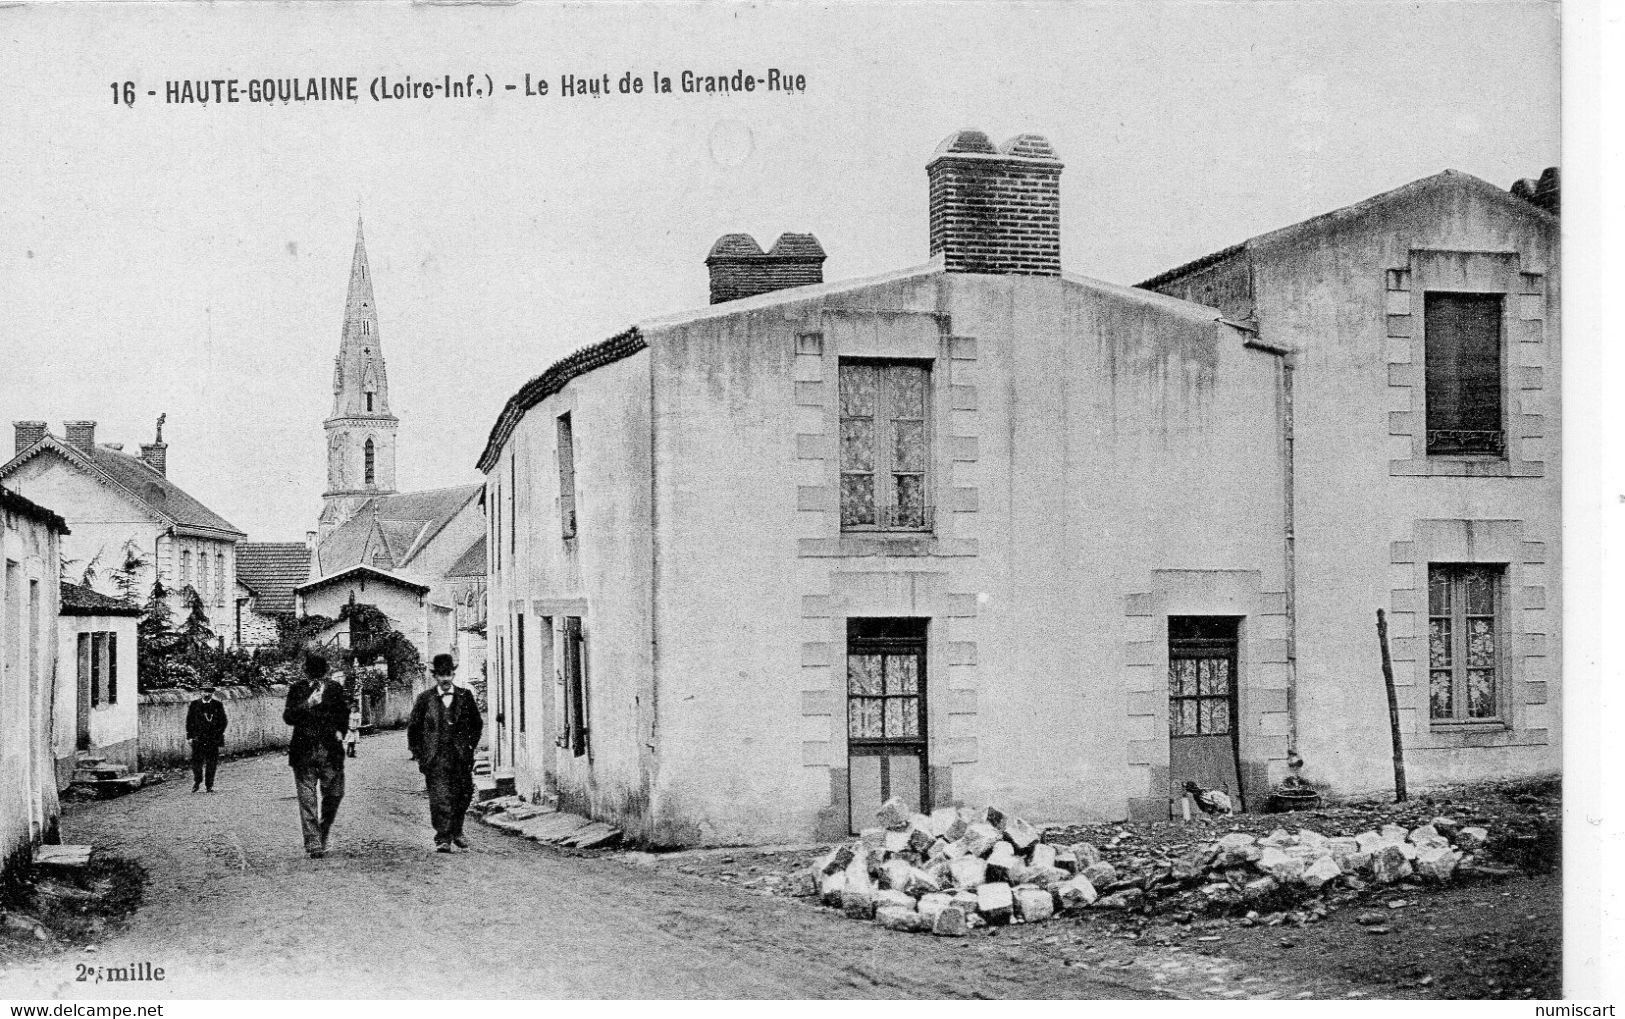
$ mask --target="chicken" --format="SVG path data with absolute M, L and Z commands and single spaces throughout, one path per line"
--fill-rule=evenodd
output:
M 1234 808 L 1230 797 L 1224 792 L 1218 789 L 1206 790 L 1193 781 L 1186 781 L 1185 789 L 1200 810 L 1206 814 L 1228 815 L 1234 813 Z

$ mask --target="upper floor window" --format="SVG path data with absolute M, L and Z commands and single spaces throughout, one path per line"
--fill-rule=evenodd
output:
M 192 584 L 192 553 L 189 551 L 182 551 L 181 556 L 181 561 L 180 580 L 183 585 Z
M 562 537 L 567 538 L 575 537 L 577 529 L 575 495 L 575 482 L 572 421 L 569 413 L 557 417 L 557 452 L 559 476 L 559 500 Z
M 365 441 L 363 449 L 364 463 L 364 483 L 369 486 L 375 483 L 375 462 L 376 458 L 374 441 L 370 438 Z
M 839 366 L 841 506 L 841 527 L 846 530 L 928 530 L 933 524 L 928 496 L 929 452 L 928 409 L 930 381 L 930 367 L 923 362 L 843 361 Z
M 1489 565 L 1461 564 L 1429 566 L 1429 691 L 1430 717 L 1434 720 L 1482 720 L 1498 717 L 1497 692 L 1500 677 L 1499 630 L 1497 614 L 1502 567 Z
M 225 604 L 225 558 L 223 553 L 217 553 L 215 561 L 214 599 L 217 604 Z
M 1506 455 L 1503 415 L 1503 347 L 1502 340 L 1503 294 L 1429 292 L 1425 296 L 1424 318 L 1427 451 L 1433 455 Z

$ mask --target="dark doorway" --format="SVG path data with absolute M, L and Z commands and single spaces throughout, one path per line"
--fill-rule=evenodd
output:
M 1231 796 L 1237 810 L 1245 809 L 1239 779 L 1239 746 L 1237 699 L 1237 674 L 1239 617 L 1171 616 L 1169 620 L 1169 796 L 1176 800 L 1183 797 L 1185 783 L 1192 780 L 1205 789 L 1220 789 Z
M 876 810 L 887 800 L 896 796 L 915 809 L 925 811 L 930 801 L 927 749 L 927 619 L 864 618 L 847 621 L 847 701 L 849 768 L 849 827 L 854 832 L 873 825 Z

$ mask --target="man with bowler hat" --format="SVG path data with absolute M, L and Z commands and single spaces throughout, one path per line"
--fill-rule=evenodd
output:
M 344 751 L 342 740 L 348 728 L 350 706 L 343 686 L 327 677 L 328 661 L 319 655 L 307 653 L 304 663 L 305 679 L 290 686 L 285 705 L 284 722 L 294 727 L 289 747 L 289 763 L 293 769 L 306 853 L 314 860 L 325 855 L 329 833 L 344 793 Z
M 468 848 L 463 832 L 464 818 L 473 796 L 472 765 L 484 723 L 471 690 L 453 685 L 454 661 L 449 654 L 435 655 L 431 667 L 437 684 L 419 695 L 414 704 L 407 733 L 409 749 L 426 780 L 436 852 L 451 853 L 453 846 Z

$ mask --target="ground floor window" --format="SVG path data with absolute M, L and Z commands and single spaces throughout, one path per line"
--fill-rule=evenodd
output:
M 78 669 L 81 688 L 89 691 L 90 706 L 99 706 L 104 702 L 116 705 L 118 694 L 117 643 L 115 631 L 97 631 L 78 634 Z
M 588 755 L 590 751 L 590 735 L 585 637 L 581 617 L 564 617 L 562 638 L 562 678 L 564 697 L 564 730 L 561 743 L 577 757 Z
M 1429 714 L 1432 720 L 1486 720 L 1498 717 L 1499 655 L 1500 646 L 1498 621 L 1499 593 L 1504 567 L 1497 565 L 1467 564 L 1433 564 L 1429 566 Z

